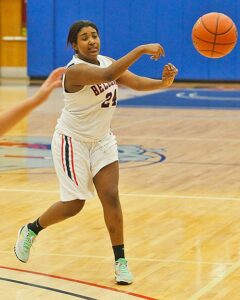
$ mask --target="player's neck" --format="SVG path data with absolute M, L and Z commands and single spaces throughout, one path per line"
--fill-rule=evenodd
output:
M 99 61 L 98 60 L 96 56 L 96 58 L 92 58 L 86 57 L 84 55 L 84 57 L 78 54 L 77 53 L 77 57 L 80 59 L 92 64 L 99 65 L 100 65 Z

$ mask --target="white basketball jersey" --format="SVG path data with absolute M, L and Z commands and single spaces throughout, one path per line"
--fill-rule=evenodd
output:
M 109 134 L 110 130 L 110 124 L 117 102 L 118 87 L 115 81 L 100 84 L 88 85 L 84 86 L 80 91 L 72 93 L 66 92 L 64 88 L 64 77 L 63 80 L 63 87 L 64 101 L 65 105 L 62 111 L 62 113 L 57 123 L 56 130 L 58 133 L 66 135 L 81 141 L 90 142 L 99 141 Z M 100 64 L 101 65 L 94 65 L 96 67 L 105 68 L 109 66 L 112 62 L 109 58 L 99 55 L 97 58 Z M 93 65 L 78 58 L 75 54 L 72 59 L 68 64 L 68 66 L 75 64 L 84 64 Z

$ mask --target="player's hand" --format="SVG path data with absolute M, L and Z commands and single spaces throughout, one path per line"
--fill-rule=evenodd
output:
M 143 53 L 146 54 L 151 55 L 151 59 L 156 60 L 158 60 L 162 55 L 163 57 L 165 56 L 165 52 L 163 47 L 159 44 L 155 43 L 157 44 L 148 44 L 140 46 L 141 48 L 142 46 Z
M 52 91 L 54 89 L 61 86 L 62 80 L 62 76 L 66 70 L 66 67 L 59 67 L 52 71 L 47 78 L 43 83 L 36 93 L 32 97 L 34 102 L 39 105 L 40 104 L 46 100 Z
M 178 70 L 173 64 L 169 63 L 164 66 L 162 74 L 162 82 L 164 87 L 168 87 L 172 85 L 173 82 L 175 77 L 178 73 Z
M 61 80 L 62 76 L 66 69 L 65 67 L 60 67 L 52 71 L 48 77 L 44 82 L 41 87 L 41 89 L 45 89 L 47 92 L 47 90 L 52 91 L 54 88 L 62 86 L 61 85 Z

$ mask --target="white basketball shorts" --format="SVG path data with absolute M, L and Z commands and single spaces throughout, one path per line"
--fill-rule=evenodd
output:
M 82 142 L 61 134 L 55 132 L 52 141 L 52 152 L 55 169 L 59 180 L 60 188 L 60 195 L 61 201 L 68 201 L 77 199 L 86 200 L 94 196 L 94 190 L 93 177 L 105 166 L 118 160 L 117 142 L 115 137 L 111 132 L 107 137 L 100 141 L 96 142 Z

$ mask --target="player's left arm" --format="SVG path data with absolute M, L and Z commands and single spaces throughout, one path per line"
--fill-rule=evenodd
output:
M 139 91 L 148 91 L 166 88 L 170 87 L 174 81 L 175 77 L 178 73 L 178 70 L 173 64 L 169 63 L 164 66 L 162 73 L 162 78 L 161 80 L 157 79 L 152 79 L 147 77 L 139 76 L 128 70 L 123 73 L 120 78 L 117 79 L 117 83 L 120 85 Z M 113 61 L 115 60 L 109 57 L 108 58 Z
M 171 86 L 178 72 L 177 68 L 173 65 L 169 63 L 163 67 L 162 78 L 161 80 L 157 79 L 153 79 L 146 77 L 139 76 L 127 70 L 124 73 L 117 81 L 118 84 L 131 88 L 138 91 L 148 91 L 160 89 L 167 88 Z
M 0 113 L 0 136 L 10 129 L 26 116 L 34 109 L 46 100 L 54 88 L 61 86 L 61 76 L 65 71 L 65 67 L 61 67 L 56 69 L 51 73 L 38 90 L 33 96 L 28 98 L 22 102 L 15 106 L 4 112 Z

